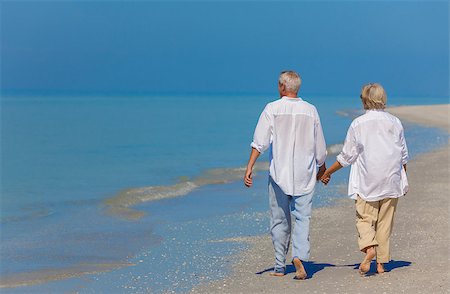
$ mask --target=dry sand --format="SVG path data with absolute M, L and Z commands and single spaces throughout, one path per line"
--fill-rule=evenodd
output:
M 439 105 L 434 105 L 412 106 L 403 106 L 390 108 L 388 111 L 393 114 L 397 116 L 403 120 L 424 125 L 438 127 L 443 129 L 449 132 L 450 120 L 450 104 L 441 104 Z
M 355 223 L 354 202 L 349 199 L 338 201 L 335 206 L 314 210 L 311 225 L 311 262 L 304 264 L 309 274 L 308 280 L 301 281 L 293 280 L 294 274 L 292 264 L 287 267 L 288 274 L 283 277 L 268 276 L 274 264 L 274 255 L 271 240 L 268 235 L 236 239 L 237 242 L 249 242 L 249 249 L 237 256 L 229 257 L 233 264 L 233 271 L 228 278 L 203 285 L 193 289 L 193 293 L 417 293 L 450 293 L 449 232 L 449 210 L 450 206 L 449 179 L 449 145 L 445 147 L 418 157 L 408 164 L 408 174 L 410 185 L 410 192 L 399 201 L 391 243 L 391 253 L 393 261 L 386 265 L 387 273 L 380 275 L 376 274 L 366 277 L 359 277 L 357 267 L 364 256 L 358 251 Z M 389 110 L 401 119 L 438 127 L 448 130 L 448 119 L 449 105 L 436 105 L 434 106 L 417 106 L 393 108 Z M 372 263 L 372 272 L 376 269 Z

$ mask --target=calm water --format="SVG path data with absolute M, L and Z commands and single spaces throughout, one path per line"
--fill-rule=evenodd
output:
M 127 97 L 23 96 L 3 98 L 1 103 L 2 151 L 1 218 L 1 266 L 2 284 L 10 286 L 27 285 L 3 290 L 9 292 L 78 291 L 87 293 L 104 291 L 139 293 L 147 291 L 186 291 L 196 283 L 225 276 L 230 268 L 229 256 L 244 248 L 242 244 L 217 241 L 225 238 L 266 233 L 268 228 L 266 184 L 267 171 L 259 171 L 254 189 L 244 189 L 239 180 L 248 157 L 253 130 L 260 113 L 266 103 L 276 98 L 268 96 L 179 96 Z M 341 144 L 355 109 L 360 109 L 358 97 L 311 97 L 303 97 L 318 107 L 328 145 Z M 407 143 L 413 156 L 447 142 L 447 136 L 438 130 L 405 124 Z M 336 175 L 333 186 L 329 188 L 318 187 L 314 203 L 316 207 L 329 204 L 337 197 L 341 197 L 347 174 L 347 170 Z M 447 103 L 447 98 L 391 98 L 390 105 Z M 344 110 L 349 116 L 337 115 L 337 110 Z M 49 282 L 38 284 L 32 282 L 39 278 Z M 268 161 L 266 153 L 260 161 Z M 329 164 L 335 158 L 331 154 Z

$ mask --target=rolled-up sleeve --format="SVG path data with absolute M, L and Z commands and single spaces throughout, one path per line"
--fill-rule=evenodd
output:
M 406 142 L 404 135 L 403 127 L 400 133 L 400 139 L 402 150 L 401 154 L 402 156 L 402 165 L 404 165 L 408 162 L 409 158 L 408 150 Z
M 316 163 L 319 167 L 323 165 L 325 162 L 327 154 L 325 138 L 324 137 L 323 130 L 321 124 L 319 115 L 316 110 L 315 132 L 315 153 Z
M 269 105 L 267 105 L 263 111 L 260 116 L 254 133 L 253 140 L 250 146 L 262 153 L 269 148 L 271 141 L 272 131 L 273 127 L 273 123 L 272 115 L 270 112 Z
M 358 157 L 361 152 L 363 151 L 363 147 L 362 144 L 358 143 L 356 139 L 354 130 L 352 126 L 351 125 L 347 133 L 347 134 L 342 151 L 341 152 L 337 157 L 337 161 L 344 167 L 348 166 L 354 163 Z

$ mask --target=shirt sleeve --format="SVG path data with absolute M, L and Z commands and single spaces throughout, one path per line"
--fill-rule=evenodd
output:
M 271 114 L 269 110 L 268 104 L 263 111 L 260 116 L 254 133 L 253 140 L 250 146 L 257 150 L 261 153 L 268 149 L 271 143 L 272 132 L 273 126 L 273 119 Z
M 315 154 L 316 162 L 319 167 L 323 165 L 325 162 L 327 154 L 325 138 L 324 137 L 323 130 L 321 124 L 319 115 L 316 110 L 315 132 Z
M 404 165 L 408 162 L 409 156 L 408 150 L 406 142 L 404 135 L 404 133 L 403 126 L 400 133 L 400 139 L 402 150 L 401 154 L 402 156 L 402 165 Z
M 354 163 L 358 157 L 359 155 L 363 150 L 363 145 L 357 142 L 354 130 L 352 126 L 351 125 L 347 133 L 346 139 L 345 139 L 343 148 L 341 152 L 337 157 L 337 161 L 344 167 L 348 166 Z

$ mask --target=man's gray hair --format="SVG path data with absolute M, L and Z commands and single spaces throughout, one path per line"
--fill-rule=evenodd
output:
M 291 92 L 296 93 L 298 92 L 301 85 L 301 78 L 299 74 L 294 71 L 282 71 L 279 77 L 279 84 L 284 85 L 286 90 L 287 91 Z

